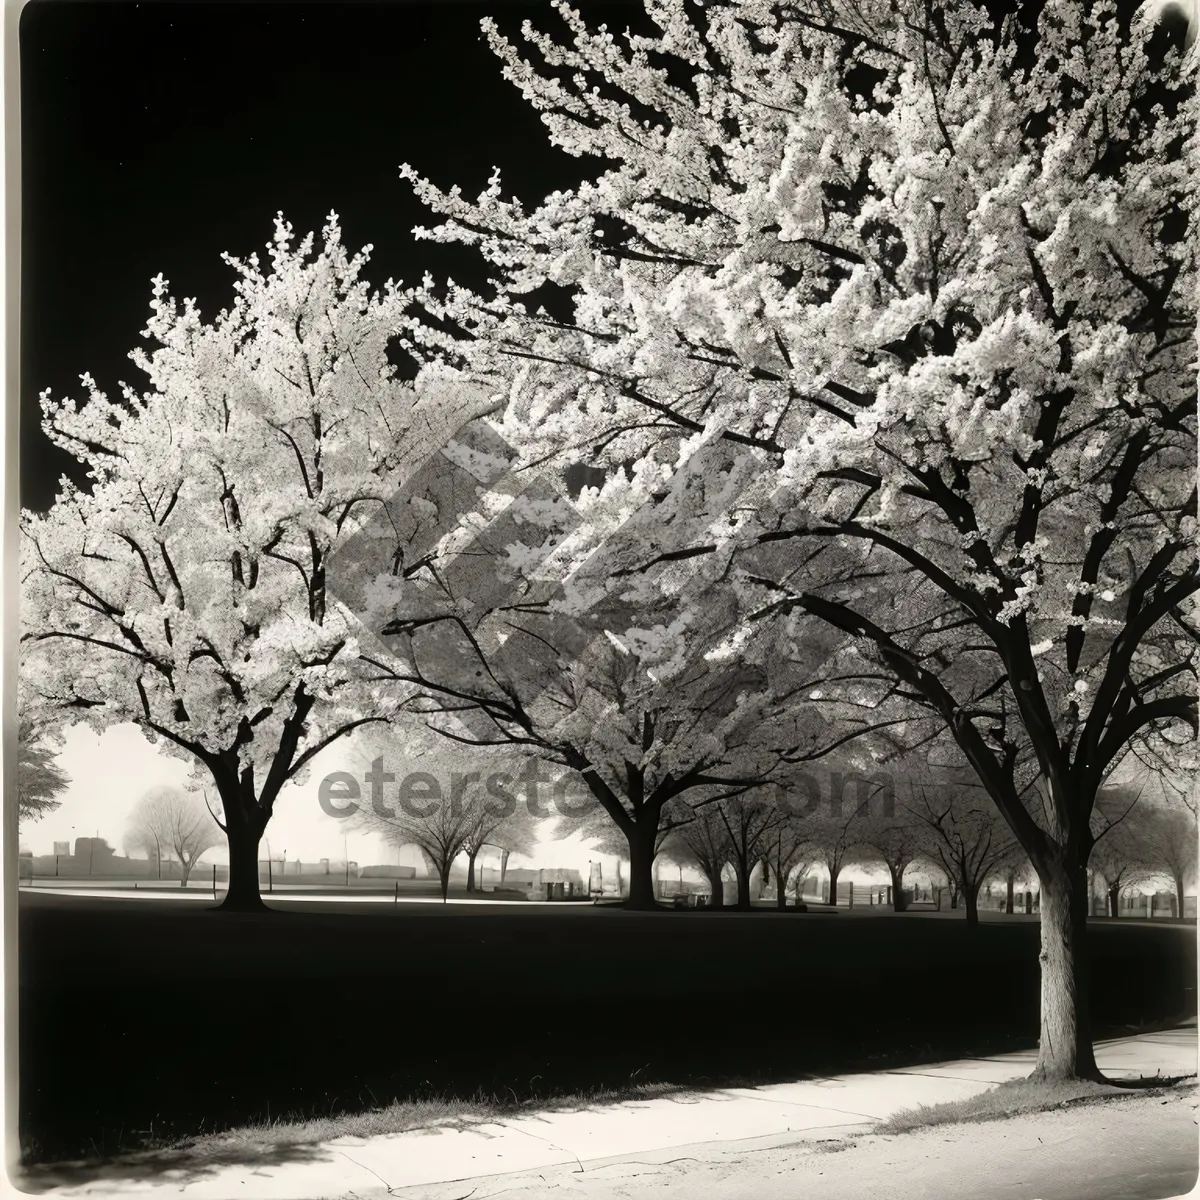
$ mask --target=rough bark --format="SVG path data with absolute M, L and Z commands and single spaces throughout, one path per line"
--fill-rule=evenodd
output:
M 829 891 L 829 896 L 828 903 L 836 907 L 838 900 L 838 876 L 840 872 L 837 868 L 830 868 Z
M 736 911 L 751 911 L 750 878 L 751 872 L 748 864 L 740 858 L 735 860 L 734 866 L 737 883 L 737 895 L 735 903 Z
M 705 872 L 711 888 L 711 898 L 708 907 L 720 909 L 724 907 L 724 890 L 721 875 L 723 863 Z
M 267 911 L 261 897 L 259 878 L 259 846 L 262 830 L 243 813 L 239 813 L 226 803 L 225 819 L 229 858 L 229 888 L 219 908 L 224 911 Z
M 629 891 L 625 907 L 634 910 L 655 910 L 660 907 L 655 896 L 653 873 L 657 827 L 653 829 L 634 824 L 626 832 L 630 853 Z
M 903 888 L 904 865 L 889 862 L 888 865 L 892 886 L 891 890 L 893 911 L 899 913 L 907 910 L 907 900 Z
M 1085 865 L 1058 862 L 1039 863 L 1041 926 L 1041 1023 L 1038 1058 L 1032 1077 L 1048 1081 L 1101 1078 L 1095 1062 L 1091 1037 L 1086 948 L 1087 900 Z
M 980 885 L 977 883 L 973 885 L 964 885 L 961 891 L 965 906 L 965 918 L 968 925 L 977 926 L 979 922 L 978 907 L 978 894 Z
M 468 866 L 466 886 L 467 893 L 476 891 L 475 876 L 475 865 L 478 849 L 468 852 Z

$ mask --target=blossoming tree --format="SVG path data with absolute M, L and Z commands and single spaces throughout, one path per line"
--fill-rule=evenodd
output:
M 671 471 L 686 440 L 701 431 L 739 449 L 760 469 L 739 495 L 689 513 L 693 537 L 671 540 L 672 556 L 718 555 L 757 597 L 749 611 L 799 613 L 845 634 L 876 685 L 875 704 L 921 710 L 929 734 L 952 738 L 1033 863 L 1042 882 L 1042 1022 L 1038 1076 L 1096 1076 L 1084 985 L 1090 815 L 1098 786 L 1133 743 L 1183 738 L 1195 723 L 1196 462 L 1194 161 L 1182 152 L 1197 130 L 1193 59 L 1148 53 L 1151 30 L 1104 3 L 1013 4 L 1002 13 L 947 0 L 742 0 L 695 10 L 680 0 L 646 0 L 659 35 L 619 40 L 560 4 L 571 45 L 524 28 L 538 64 L 486 24 L 504 68 L 566 152 L 603 160 L 599 178 L 530 209 L 503 197 L 499 175 L 475 202 L 407 173 L 442 223 L 426 236 L 476 245 L 495 270 L 494 295 L 427 287 L 412 294 L 411 349 L 507 387 L 509 428 L 529 427 L 529 456 L 589 453 L 598 466 L 652 461 Z M 859 558 L 862 583 L 843 572 L 834 588 L 814 584 L 811 567 L 830 548 Z M 905 592 L 905 605 L 889 601 L 881 574 Z
M 352 618 L 330 599 L 327 576 L 328 558 L 366 512 L 390 495 L 410 455 L 418 458 L 446 432 L 437 427 L 466 396 L 430 385 L 417 392 L 395 380 L 385 354 L 398 314 L 396 289 L 373 295 L 360 275 L 367 255 L 348 256 L 332 215 L 318 251 L 311 236 L 294 245 L 292 228 L 279 218 L 267 265 L 228 258 L 238 277 L 233 305 L 206 323 L 192 301 L 177 302 L 158 277 L 146 332 L 156 348 L 131 355 L 150 380 L 144 393 L 127 386 L 112 400 L 86 375 L 82 403 L 43 396 L 46 433 L 89 467 L 89 489 L 64 482 L 50 512 L 22 516 L 22 699 L 30 719 L 59 725 L 81 719 L 96 729 L 132 721 L 166 751 L 192 761 L 214 783 L 230 854 L 229 909 L 259 908 L 257 847 L 281 791 L 321 750 L 361 724 L 385 718 L 391 701 L 364 681 Z
M 376 522 L 353 548 L 338 586 L 384 647 L 379 656 L 367 655 L 380 684 L 393 683 L 406 711 L 424 714 L 431 728 L 469 745 L 521 747 L 577 774 L 629 845 L 631 907 L 654 906 L 652 863 L 666 833 L 699 806 L 766 784 L 783 761 L 820 753 L 829 732 L 798 703 L 826 655 L 827 637 L 809 637 L 801 654 L 792 644 L 786 619 L 743 627 L 735 591 L 714 559 L 697 568 L 666 550 L 648 572 L 641 569 L 648 548 L 693 528 L 685 515 L 694 503 L 701 512 L 715 494 L 739 494 L 738 463 L 720 439 L 704 439 L 669 477 L 649 462 L 630 479 L 621 473 L 569 503 L 546 473 L 511 496 L 509 476 L 491 477 L 497 458 L 453 439 L 444 452 L 484 480 L 474 489 L 432 471 L 427 492 L 399 497 L 392 506 L 410 522 Z M 402 532 L 405 544 L 395 549 L 384 534 Z

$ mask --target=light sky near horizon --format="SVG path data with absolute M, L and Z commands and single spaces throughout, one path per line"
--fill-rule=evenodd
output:
M 144 793 L 157 785 L 185 786 L 191 775 L 190 763 L 152 746 L 135 724 L 121 724 L 98 734 L 81 723 L 66 730 L 57 762 L 71 780 L 58 809 L 35 822 L 22 823 L 20 845 L 37 855 L 53 853 L 54 841 L 73 843 L 80 836 L 102 836 L 120 854 L 132 809 Z M 393 863 L 420 866 L 420 855 L 414 848 L 394 849 L 377 836 L 355 829 L 352 822 L 327 815 L 317 798 L 321 778 L 334 771 L 348 771 L 362 779 L 364 755 L 351 738 L 315 757 L 305 782 L 286 786 L 279 798 L 261 848 L 262 855 L 309 863 L 328 857 L 333 862 L 349 860 L 365 865 Z M 586 880 L 590 862 L 600 861 L 606 879 L 615 868 L 616 856 L 602 854 L 576 836 L 556 837 L 550 822 L 532 857 L 511 856 L 510 865 L 577 869 Z M 202 856 L 207 863 L 228 863 L 227 851 L 223 843 Z M 703 879 L 698 871 L 684 868 L 684 878 L 695 883 Z M 876 875 L 851 868 L 843 876 L 848 879 Z M 663 878 L 674 876 L 677 866 L 661 863 Z M 1117 776 L 1136 774 L 1127 762 Z M 485 851 L 481 862 L 491 867 L 493 856 Z M 370 794 L 365 783 L 361 784 L 364 798 Z
M 55 841 L 73 842 L 80 836 L 102 836 L 120 854 L 133 807 L 148 790 L 158 785 L 186 786 L 192 773 L 190 763 L 154 747 L 133 723 L 114 726 L 99 734 L 81 723 L 66 730 L 56 762 L 72 781 L 60 798 L 60 807 L 37 821 L 22 823 L 19 845 L 37 855 L 52 854 Z M 278 798 L 260 853 L 291 861 L 316 862 L 323 858 L 341 862 L 347 857 L 361 865 L 397 863 L 397 852 L 377 836 L 354 829 L 352 822 L 325 814 L 317 798 L 321 778 L 334 771 L 349 771 L 361 779 L 361 757 L 351 739 L 315 757 L 305 782 L 286 786 Z M 589 862 L 602 861 L 606 875 L 616 857 L 603 855 L 574 836 L 565 838 L 544 837 L 539 844 L 536 866 L 578 869 L 586 880 Z M 222 844 L 203 855 L 205 863 L 228 863 L 227 849 Z M 407 848 L 400 852 L 401 863 L 416 865 L 419 857 Z M 509 864 L 515 868 L 532 861 L 513 855 Z M 492 865 L 486 851 L 482 862 Z M 210 786 L 209 797 L 217 806 Z

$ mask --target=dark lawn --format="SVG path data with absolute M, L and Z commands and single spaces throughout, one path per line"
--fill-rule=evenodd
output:
M 505 1093 L 520 1098 L 657 1080 L 697 1085 L 771 1079 L 1014 1049 L 1036 1042 L 1038 928 L 1033 921 L 966 923 L 914 915 L 634 913 L 590 906 L 416 905 L 333 911 L 298 905 L 258 917 L 215 913 L 202 904 L 25 895 L 20 910 L 21 1134 L 28 1161 L 111 1153 L 153 1140 L 275 1116 L 338 1112 L 429 1094 Z M 1196 926 L 1098 922 L 1089 929 L 1096 1032 L 1195 1015 Z

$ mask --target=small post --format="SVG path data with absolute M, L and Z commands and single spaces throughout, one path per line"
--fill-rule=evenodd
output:
M 398 903 L 398 878 L 395 882 L 394 903 Z
M 55 877 L 58 878 L 59 876 L 59 857 L 56 853 L 55 858 Z
M 848 908 L 854 908 L 854 884 L 852 880 L 847 883 Z
M 212 889 L 214 900 L 217 896 L 216 875 L 216 867 L 214 863 L 212 866 Z

